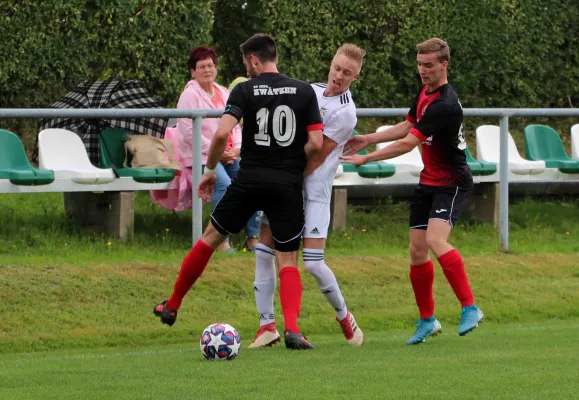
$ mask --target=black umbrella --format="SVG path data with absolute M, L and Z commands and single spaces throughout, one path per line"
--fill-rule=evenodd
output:
M 118 81 L 109 80 L 105 81 L 84 81 L 72 91 L 51 106 L 57 108 L 73 108 L 77 109 L 110 108 L 161 108 L 157 102 L 153 99 L 138 80 L 130 80 Z M 102 130 L 110 127 L 124 129 L 135 134 L 144 134 L 163 139 L 167 123 L 166 119 L 159 118 L 95 119 L 61 118 L 41 119 L 39 131 L 50 128 L 63 128 L 77 133 L 83 139 L 89 158 L 93 164 L 98 165 L 99 159 L 99 135 Z M 37 160 L 37 148 L 33 159 Z

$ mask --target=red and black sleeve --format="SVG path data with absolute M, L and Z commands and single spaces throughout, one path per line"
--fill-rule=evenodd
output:
M 436 136 L 445 132 L 445 128 L 453 116 L 452 108 L 445 103 L 440 101 L 436 101 L 429 106 L 419 122 L 410 130 L 410 133 L 417 137 L 422 141 L 426 140 L 429 136 Z

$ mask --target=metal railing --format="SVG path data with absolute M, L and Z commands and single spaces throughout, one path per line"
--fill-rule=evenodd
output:
M 196 188 L 201 178 L 201 126 L 203 117 L 218 118 L 222 115 L 222 110 L 204 109 L 200 110 L 196 109 L 0 109 L 0 119 L 5 118 L 116 118 L 193 118 L 192 131 L 192 152 L 193 156 L 192 181 L 192 238 L 194 243 L 202 236 L 202 200 L 196 196 Z
M 202 118 L 219 118 L 222 114 L 221 110 L 204 109 L 200 110 L 190 109 L 0 109 L 0 118 L 133 118 L 193 118 L 193 138 L 192 142 L 193 166 L 192 189 L 193 193 L 192 234 L 194 243 L 202 236 L 202 202 L 196 195 L 196 188 L 201 178 L 201 130 Z M 500 193 L 500 249 L 507 252 L 509 248 L 509 219 L 508 141 L 509 117 L 579 117 L 579 109 L 536 109 L 488 108 L 484 109 L 476 108 L 464 109 L 464 117 L 498 117 L 500 128 L 500 177 L 499 181 Z M 357 109 L 357 117 L 403 117 L 408 113 L 408 108 L 383 109 L 375 108 Z

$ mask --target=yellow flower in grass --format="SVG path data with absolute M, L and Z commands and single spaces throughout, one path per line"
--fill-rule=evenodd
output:
M 246 253 L 247 251 L 248 250 L 244 247 L 242 251 L 244 252 L 242 253 Z
M 169 228 L 165 228 L 165 232 L 169 232 L 171 230 Z
M 366 232 L 367 231 L 364 227 L 362 230 L 362 232 Z
M 108 241 L 107 244 L 107 246 L 110 246 L 108 247 L 112 246 L 112 242 Z

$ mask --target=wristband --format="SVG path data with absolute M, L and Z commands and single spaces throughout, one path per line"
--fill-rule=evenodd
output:
M 204 175 L 208 175 L 215 174 L 215 169 L 210 169 L 209 167 L 205 166 L 204 171 Z

